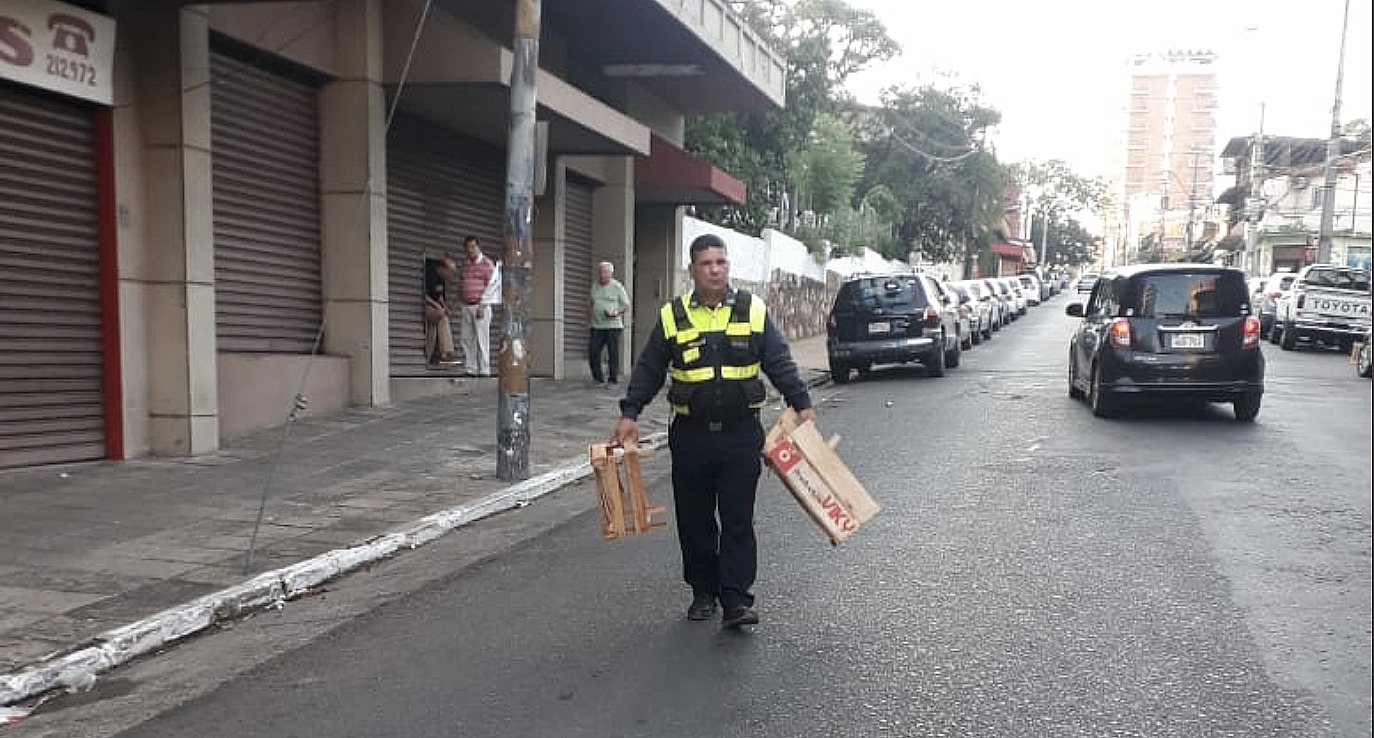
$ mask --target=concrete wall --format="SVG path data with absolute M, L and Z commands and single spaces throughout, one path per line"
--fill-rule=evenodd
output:
M 219 409 L 219 426 L 221 438 L 230 438 L 257 430 L 278 426 L 285 422 L 294 398 L 298 391 L 307 397 L 308 404 L 302 416 L 326 414 L 349 406 L 348 380 L 350 369 L 348 359 L 343 357 L 258 354 L 219 353 L 217 357 L 217 371 L 220 398 L 233 398 L 222 403 Z

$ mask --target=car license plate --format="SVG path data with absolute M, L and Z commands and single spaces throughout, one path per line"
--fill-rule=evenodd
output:
M 875 322 L 869 324 L 869 334 L 887 334 L 891 332 L 891 326 L 890 322 Z
M 1177 333 L 1172 335 L 1170 343 L 1171 348 L 1180 349 L 1202 349 L 1204 346 L 1204 338 L 1202 334 L 1198 333 Z

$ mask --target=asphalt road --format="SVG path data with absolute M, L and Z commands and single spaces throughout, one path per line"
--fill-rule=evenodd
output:
M 1357 378 L 1343 355 L 1320 351 L 1282 352 L 1266 343 L 1269 388 L 1257 424 L 1235 424 L 1228 408 L 1142 408 L 1122 419 L 1100 420 L 1066 394 L 1067 319 L 1060 296 L 973 350 L 943 379 L 926 378 L 918 369 L 894 368 L 822 393 L 821 429 L 842 435 L 841 453 L 885 509 L 839 549 L 829 547 L 775 480 L 766 475 L 759 499 L 761 625 L 745 633 L 685 620 L 674 535 L 666 531 L 614 543 L 601 542 L 585 485 L 339 582 L 331 591 L 123 669 L 90 693 L 54 703 L 4 736 L 167 738 L 231 736 L 565 738 L 619 736 L 663 738 L 869 736 L 1350 738 L 1371 735 L 1371 382 Z

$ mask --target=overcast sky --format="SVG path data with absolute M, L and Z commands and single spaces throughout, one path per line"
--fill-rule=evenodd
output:
M 1343 0 L 1153 0 L 1147 3 L 1130 0 L 986 0 L 982 2 L 916 2 L 912 0 L 848 0 L 852 5 L 874 11 L 903 48 L 903 56 L 854 77 L 848 87 L 861 101 L 876 102 L 879 90 L 889 85 L 931 80 L 940 72 L 955 73 L 961 81 L 980 84 L 984 102 L 1002 112 L 1003 122 L 992 138 L 1003 161 L 1064 159 L 1081 174 L 1109 177 L 1119 112 L 1125 106 L 1126 62 L 1131 54 L 1176 49 L 1208 49 L 1216 52 L 1220 87 L 1217 140 L 1218 151 L 1230 137 L 1252 134 L 1258 126 L 1263 102 L 1265 133 L 1318 138 L 1327 137 L 1335 89 Z M 1351 0 L 1341 119 L 1370 118 L 1371 77 L 1370 0 Z

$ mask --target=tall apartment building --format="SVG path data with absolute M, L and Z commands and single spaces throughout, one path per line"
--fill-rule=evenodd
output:
M 1124 129 L 1118 154 L 1121 167 L 1114 189 L 1116 216 L 1113 220 L 1117 262 L 1136 261 L 1142 240 L 1163 232 L 1163 258 L 1176 258 L 1188 249 L 1190 234 L 1194 245 L 1203 237 L 1202 217 L 1210 204 L 1215 158 L 1215 110 L 1218 89 L 1214 54 L 1206 51 L 1172 51 L 1131 56 L 1128 68 L 1128 98 L 1123 111 Z

